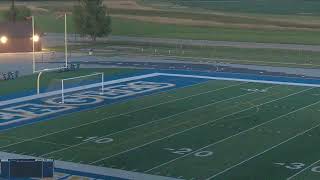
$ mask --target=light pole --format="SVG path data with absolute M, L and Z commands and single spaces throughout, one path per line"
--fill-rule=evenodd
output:
M 32 16 L 32 48 L 33 52 L 32 50 L 33 65 L 33 72 L 34 74 L 36 70 L 35 63 L 35 43 L 34 39 L 35 33 L 35 21 L 34 23 L 35 19 L 34 21 L 34 16 Z

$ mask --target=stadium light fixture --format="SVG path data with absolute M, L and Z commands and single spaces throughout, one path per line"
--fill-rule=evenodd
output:
M 8 40 L 9 39 L 5 36 L 1 36 L 0 41 L 2 44 L 6 44 Z
M 38 42 L 40 39 L 39 35 L 34 35 L 33 38 L 31 38 L 34 42 Z

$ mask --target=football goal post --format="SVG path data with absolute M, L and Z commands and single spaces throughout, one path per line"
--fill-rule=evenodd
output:
M 61 69 L 68 68 L 68 38 L 67 15 L 65 12 L 64 19 L 64 28 L 60 27 L 62 28 L 57 27 L 62 31 L 64 30 L 64 58 L 60 57 L 55 58 L 52 55 L 56 56 L 56 53 L 54 52 L 49 53 L 41 52 L 36 53 L 35 51 L 35 47 L 36 43 L 40 43 L 41 39 L 40 34 L 36 34 L 35 29 L 35 18 L 36 17 L 32 16 L 32 67 L 33 73 L 38 73 L 42 72 L 59 70 Z M 59 24 L 61 21 L 59 18 L 58 20 L 53 23 L 55 23 Z M 49 63 L 49 59 L 51 60 L 50 61 L 55 63 Z M 53 60 L 50 58 L 54 58 L 55 59 Z
M 104 94 L 104 74 L 103 72 L 99 72 L 97 73 L 96 73 L 80 76 L 70 78 L 62 79 L 61 82 L 61 103 L 65 103 L 65 94 L 68 93 L 76 91 L 79 91 L 92 88 L 100 87 L 101 89 L 97 90 L 100 91 L 100 94 Z

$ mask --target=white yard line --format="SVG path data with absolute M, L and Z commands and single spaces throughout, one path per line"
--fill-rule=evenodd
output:
M 192 95 L 190 96 L 189 96 L 173 100 L 160 103 L 146 107 L 120 114 L 119 114 L 101 119 L 94 121 L 75 126 L 58 131 L 42 135 L 37 137 L 26 139 L 22 141 L 14 143 L 4 146 L 0 147 L 0 149 L 15 145 L 29 141 L 33 141 L 33 140 L 48 136 L 56 134 L 67 131 L 81 127 L 96 123 L 113 118 L 120 117 L 118 116 L 123 116 L 140 111 L 152 108 L 161 105 L 173 102 L 180 100 L 186 99 L 191 97 L 198 96 L 196 95 Z M 246 83 L 239 83 L 241 84 L 237 84 L 229 86 L 228 86 L 210 91 L 211 92 L 218 91 L 233 87 L 241 85 Z M 202 93 L 198 93 L 199 95 L 204 94 Z M 209 93 L 209 91 L 208 91 L 204 93 Z
M 131 151 L 135 150 L 153 143 L 156 142 L 173 137 L 174 136 L 184 133 L 196 128 L 207 125 L 225 118 L 242 112 L 246 111 L 250 109 L 264 105 L 270 103 L 286 98 L 290 96 L 298 94 L 312 89 L 314 88 L 309 88 L 304 90 L 303 90 L 286 96 L 269 101 L 252 107 L 241 110 L 213 120 L 207 122 L 193 127 L 191 128 L 185 129 L 185 130 L 174 133 L 168 136 L 163 137 L 149 142 L 142 145 L 131 148 L 126 150 L 101 159 L 92 162 L 89 164 L 94 164 L 98 162 L 100 162 L 104 160 L 109 159 L 116 156 L 127 153 Z
M 234 165 L 208 178 L 205 180 L 210 180 L 226 172 L 231 170 L 232 169 L 241 165 L 253 159 L 270 151 L 288 142 L 313 130 L 316 128 L 320 127 L 320 123 L 310 128 L 300 133 L 299 133 L 292 137 L 288 139 L 265 150 L 249 158 Z M 313 104 L 316 104 L 320 102 L 320 101 L 317 102 Z
M 168 116 L 152 121 L 139 125 L 129 128 L 113 133 L 102 136 L 101 138 L 109 137 L 114 135 L 129 131 L 130 130 L 145 126 L 151 124 L 162 121 L 166 119 L 167 119 L 178 116 L 182 114 L 200 109 L 210 106 L 227 101 L 244 96 L 255 93 L 256 92 L 250 92 L 252 93 L 247 93 L 237 96 L 219 101 L 211 103 L 205 105 L 190 109 Z M 49 154 L 51 154 L 69 149 L 82 145 L 89 143 L 91 142 L 82 142 L 68 147 L 53 151 L 47 153 L 40 156 L 41 157 L 43 157 Z
M 203 147 L 198 149 L 197 150 L 179 157 L 171 160 L 167 162 L 161 164 L 150 169 L 144 172 L 149 172 L 153 170 L 171 163 L 186 157 L 198 152 L 216 145 L 221 143 L 238 136 L 246 133 L 257 128 L 272 122 L 289 115 L 305 109 L 310 107 L 314 105 L 319 103 L 320 101 L 311 104 L 300 108 L 290 112 L 277 117 L 265 122 L 250 128 L 233 135 L 218 141 Z
M 290 180 L 294 178 L 298 175 L 305 171 L 316 164 L 320 162 L 320 160 L 317 160 L 317 161 L 313 163 L 305 168 L 296 173 L 288 178 L 286 179 L 289 180 Z
M 249 83 L 247 82 L 243 82 L 241 83 L 232 85 L 212 90 L 203 92 L 201 93 L 195 94 L 188 96 L 187 96 L 180 98 L 175 99 L 168 101 L 164 101 L 166 102 L 156 104 L 151 106 L 148 106 L 147 110 L 148 109 L 150 108 L 148 107 L 154 107 L 166 104 L 173 102 L 179 101 L 182 100 L 187 99 L 209 93 L 215 92 L 226 89 L 233 87 L 239 86 L 245 84 Z M 194 84 L 196 85 L 192 85 L 183 87 L 183 88 L 195 86 L 200 84 Z M 169 91 L 163 91 L 166 93 Z M 140 110 L 144 110 L 146 109 L 142 109 Z M 180 91 L 182 89 L 181 87 Z M 178 89 L 173 89 L 176 90 Z M 103 113 L 106 114 L 108 113 Z M 146 97 L 145 95 L 144 97 Z M 138 111 L 140 111 L 139 109 Z

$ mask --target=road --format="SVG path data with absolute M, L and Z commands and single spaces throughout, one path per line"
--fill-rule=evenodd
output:
M 178 39 L 158 38 L 139 37 L 119 36 L 111 36 L 107 38 L 98 38 L 98 41 L 106 41 L 127 42 L 131 42 L 131 43 L 135 42 L 148 44 L 152 43 L 157 44 L 182 45 L 204 46 L 215 47 L 219 46 L 220 47 L 226 47 L 247 48 L 270 49 L 277 49 L 294 50 L 309 51 L 320 52 L 320 45 L 309 45 L 287 44 L 265 43 L 243 42 L 219 41 L 197 40 Z M 64 35 L 57 33 L 49 33 L 44 38 L 44 46 L 49 47 L 56 46 L 64 44 Z M 90 41 L 90 39 L 83 38 L 79 38 L 79 36 L 75 36 L 74 34 L 70 34 L 68 38 L 70 42 L 76 43 L 80 41 Z

